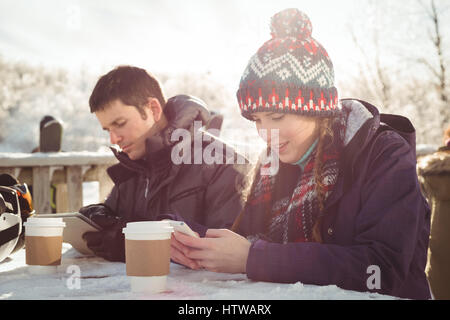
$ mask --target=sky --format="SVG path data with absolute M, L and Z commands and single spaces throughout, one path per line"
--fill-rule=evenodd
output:
M 172 81 L 163 81 L 167 93 L 171 87 L 182 88 L 184 93 L 197 94 L 189 81 L 182 87 L 183 79 L 211 79 L 210 84 L 225 90 L 234 96 L 243 72 L 250 58 L 264 42 L 270 39 L 270 18 L 282 9 L 295 7 L 305 12 L 310 18 L 313 27 L 312 36 L 324 46 L 333 62 L 335 74 L 335 83 L 342 97 L 354 97 L 367 98 L 353 91 L 359 90 L 365 77 L 375 86 L 374 74 L 377 59 L 391 82 L 400 85 L 411 82 L 418 78 L 435 80 L 431 71 L 418 60 L 425 58 L 428 63 L 438 68 L 436 52 L 428 33 L 433 29 L 424 9 L 432 0 L 151 0 L 0 0 L 0 60 L 8 62 L 24 61 L 28 65 L 44 66 L 47 70 L 54 67 L 77 71 L 73 79 L 94 79 L 119 65 L 129 64 L 143 68 L 158 76 L 163 75 Z M 441 15 L 444 51 L 449 59 L 450 45 L 450 0 L 435 0 Z M 194 71 L 201 77 L 189 77 Z M 14 94 L 14 85 L 9 88 Z M 352 33 L 358 41 L 356 45 Z
M 94 72 L 103 72 L 121 64 L 130 64 L 146 68 L 152 72 L 210 72 L 226 81 L 237 82 L 249 59 L 264 42 L 270 39 L 269 21 L 272 15 L 288 7 L 296 7 L 307 13 L 313 23 L 313 37 L 324 45 L 332 59 L 343 65 L 347 62 L 345 48 L 349 37 L 344 37 L 346 19 L 358 6 L 358 0 L 318 0 L 314 1 L 290 0 L 154 0 L 111 1 L 99 0 L 94 1 L 82 0 L 0 0 L 0 55 L 8 59 L 26 61 L 31 64 L 77 69 L 84 67 Z

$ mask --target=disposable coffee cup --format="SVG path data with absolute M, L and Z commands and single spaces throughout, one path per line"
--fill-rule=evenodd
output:
M 65 224 L 61 218 L 47 218 L 31 217 L 24 223 L 25 231 L 25 239 L 26 261 L 30 273 L 37 274 L 47 274 L 56 273 L 57 270 L 57 266 L 61 264 L 61 260 L 63 236 L 63 231 Z
M 168 221 L 146 221 L 144 222 L 132 222 L 127 224 L 123 231 L 125 235 L 125 245 L 126 273 L 130 280 L 131 291 L 137 293 L 158 293 L 166 290 L 166 286 L 167 276 L 170 270 L 170 246 L 171 236 L 173 229 Z

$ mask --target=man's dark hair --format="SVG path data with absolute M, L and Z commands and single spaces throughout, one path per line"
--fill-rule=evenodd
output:
M 90 110 L 93 113 L 106 108 L 108 104 L 118 99 L 125 105 L 135 106 L 144 117 L 145 115 L 142 108 L 147 104 L 149 97 L 157 98 L 163 109 L 166 101 L 158 80 L 153 76 L 143 69 L 131 66 L 119 66 L 101 77 L 95 86 L 89 100 Z

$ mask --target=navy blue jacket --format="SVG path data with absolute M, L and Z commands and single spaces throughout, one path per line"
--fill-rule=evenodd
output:
M 340 163 L 340 171 L 337 182 L 325 205 L 325 215 L 321 230 L 323 243 L 310 242 L 281 244 L 268 242 L 260 239 L 251 244 L 246 271 L 249 278 L 253 280 L 286 283 L 301 282 L 305 284 L 326 285 L 334 285 L 350 290 L 376 292 L 404 298 L 421 299 L 430 299 L 430 292 L 425 273 L 430 226 L 430 209 L 420 190 L 416 171 L 415 130 L 409 120 L 401 116 L 380 114 L 374 106 L 362 101 L 342 100 L 344 106 L 354 103 L 370 112 L 368 117 L 345 145 Z M 239 226 L 238 233 L 247 236 L 264 232 L 264 219 L 261 219 L 261 211 L 248 206 Z M 376 271 L 379 276 L 380 282 L 379 289 L 373 287 L 376 282 L 372 281 Z

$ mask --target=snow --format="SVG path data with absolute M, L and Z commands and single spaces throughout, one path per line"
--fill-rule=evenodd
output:
M 229 274 L 190 270 L 180 265 L 171 263 L 170 268 L 170 273 L 167 280 L 167 289 L 164 293 L 145 295 L 131 292 L 124 263 L 107 261 L 101 258 L 92 256 L 84 256 L 71 247 L 70 244 L 64 243 L 61 265 L 57 269 L 57 273 L 46 275 L 37 275 L 29 273 L 29 268 L 25 263 L 25 249 L 19 250 L 0 264 L 0 299 L 23 300 L 33 299 L 58 300 L 68 300 L 72 299 L 83 300 L 99 299 L 114 300 L 158 299 L 169 300 L 265 300 L 269 299 L 284 300 L 300 300 L 304 299 L 313 300 L 370 300 L 375 299 L 392 300 L 397 298 L 373 293 L 366 293 L 344 290 L 333 285 L 325 286 L 306 285 L 299 282 L 292 284 L 285 284 L 250 281 L 244 274 Z
M 117 160 L 111 151 L 99 151 L 95 152 L 89 151 L 65 152 L 49 152 L 43 153 L 39 152 L 33 153 L 9 152 L 0 152 L 0 162 L 2 167 L 19 167 L 52 166 L 95 165 L 99 164 L 104 165 L 111 165 L 117 163 Z
M 14 158 L 15 160 L 26 159 L 44 159 L 44 160 L 49 158 L 62 159 L 74 157 L 96 158 L 101 157 L 114 157 L 110 149 L 106 150 L 101 150 L 97 152 L 87 151 L 65 152 L 38 152 L 34 153 L 14 152 L 0 152 L 0 158 Z

